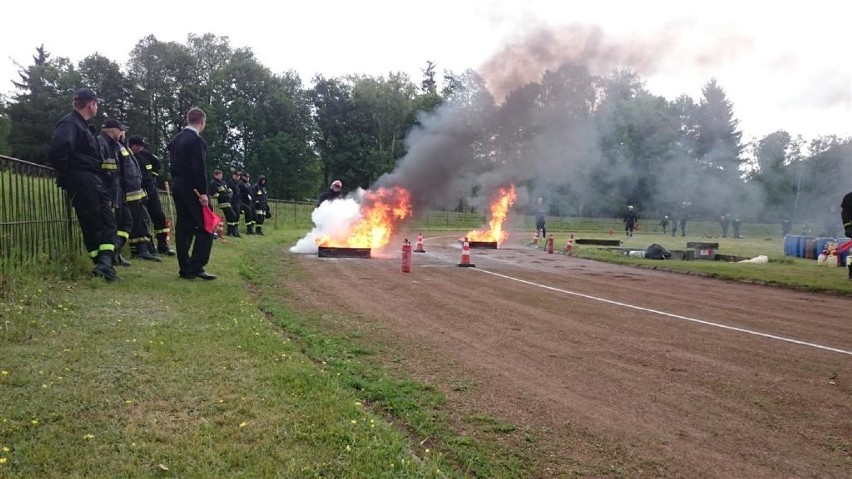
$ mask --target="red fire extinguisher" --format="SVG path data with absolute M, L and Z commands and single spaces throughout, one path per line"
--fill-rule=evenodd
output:
M 546 245 L 546 250 L 548 254 L 553 254 L 554 252 L 554 240 L 553 235 L 551 235 L 547 238 Z
M 402 246 L 401 261 L 401 272 L 405 273 L 409 273 L 411 269 L 412 251 L 412 246 L 408 239 L 405 239 Z

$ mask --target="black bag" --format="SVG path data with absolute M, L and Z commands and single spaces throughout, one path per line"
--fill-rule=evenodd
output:
M 645 254 L 645 258 L 650 259 L 668 259 L 671 257 L 671 253 L 659 244 L 654 243 L 647 248 Z

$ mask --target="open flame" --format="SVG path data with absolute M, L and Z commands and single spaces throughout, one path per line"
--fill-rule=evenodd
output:
M 368 248 L 379 249 L 388 244 L 391 238 L 394 226 L 401 221 L 411 217 L 411 208 L 410 193 L 404 188 L 398 186 L 391 188 L 379 188 L 374 191 L 366 191 L 360 206 L 360 218 L 354 222 L 345 232 L 334 236 L 324 235 L 316 239 L 316 245 L 326 247 Z
M 475 230 L 468 232 L 467 236 L 470 241 L 503 243 L 508 237 L 508 233 L 503 230 L 503 225 L 508 215 L 509 210 L 516 200 L 516 193 L 514 185 L 510 185 L 509 187 L 500 189 L 490 205 L 490 213 L 489 228 L 487 231 Z

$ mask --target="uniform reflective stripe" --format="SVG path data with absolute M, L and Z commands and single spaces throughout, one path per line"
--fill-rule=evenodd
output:
M 225 186 L 221 185 L 217 188 L 217 191 L 221 192 L 226 190 Z
M 262 191 L 258 191 L 257 193 L 256 191 L 256 195 L 261 196 L 259 195 L 263 195 L 263 192 Z
M 107 158 L 102 162 L 101 167 L 104 170 L 117 170 L 118 166 L 114 159 L 110 158 Z
M 129 201 L 135 201 L 143 199 L 146 195 L 146 194 L 143 190 L 140 190 L 126 194 L 126 200 Z
M 265 214 L 265 210 L 255 210 L 256 214 L 261 215 Z
M 120 151 L 121 155 L 126 157 L 129 156 L 130 153 L 122 146 L 121 148 L 120 146 Z
M 219 203 L 218 204 L 219 208 L 226 209 L 224 208 L 229 208 L 231 207 L 230 203 L 226 202 L 221 202 Z
M 114 251 L 115 249 L 115 245 L 111 243 L 107 243 L 109 244 L 100 244 L 99 247 L 99 252 L 102 251 Z
M 119 230 L 116 234 L 121 237 L 128 238 L 129 238 L 129 232 Z
M 129 241 L 130 244 L 145 243 L 150 241 L 151 240 L 147 237 L 138 237 L 134 238 L 131 238 Z
M 159 173 L 152 171 L 152 175 L 157 176 L 159 176 Z
M 98 253 L 98 250 L 96 250 L 88 252 L 88 255 L 91 257 L 89 258 L 93 258 L 97 257 Z
M 155 230 L 155 234 L 166 233 L 170 232 L 170 228 L 165 228 L 163 229 Z
M 239 224 L 239 221 L 234 221 L 236 222 L 228 222 L 228 225 L 230 225 L 234 226 Z
M 146 167 L 146 170 L 153 170 L 153 165 L 149 164 L 148 164 L 144 167 Z

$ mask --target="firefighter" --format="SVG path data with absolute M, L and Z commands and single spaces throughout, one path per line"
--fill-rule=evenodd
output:
M 116 119 L 106 119 L 99 139 L 104 157 L 111 156 L 117 160 L 120 183 L 124 201 L 129 209 L 131 224 L 128 241 L 130 245 L 131 257 L 153 261 L 162 261 L 159 257 L 154 254 L 150 232 L 150 218 L 143 203 L 146 193 L 142 186 L 142 175 L 141 170 L 135 158 L 122 143 L 126 127 Z M 122 220 L 126 223 L 127 219 Z
M 845 236 L 852 239 L 852 192 L 848 192 L 843 198 L 841 204 L 841 218 Z M 848 274 L 848 278 L 852 281 L 852 260 L 851 262 L 847 256 Z
M 316 207 L 319 207 L 323 202 L 327 200 L 332 201 L 339 198 L 342 194 L 342 182 L 339 180 L 334 180 L 331 184 L 330 188 L 323 193 L 319 196 L 316 203 Z
M 255 229 L 255 234 L 260 235 L 264 235 L 262 228 L 265 218 L 269 216 L 268 196 L 267 187 L 267 179 L 264 175 L 260 175 L 256 184 L 252 186 L 251 192 L 253 199 L 256 224 Z
M 110 199 L 108 187 L 105 183 L 109 181 L 102 169 L 103 160 L 96 136 L 97 132 L 88 121 L 97 115 L 99 99 L 93 90 L 86 88 L 76 90 L 73 99 L 73 111 L 62 117 L 58 122 L 51 138 L 48 161 L 56 170 L 58 186 L 65 189 L 75 210 L 87 252 L 96 265 L 91 273 L 108 281 L 122 280 L 114 269 L 113 260 L 115 248 L 116 222 Z
M 241 204 L 241 212 L 244 213 L 244 219 L 247 226 L 247 234 L 254 235 L 255 217 L 253 207 L 253 198 L 251 192 L 250 176 L 249 173 L 244 171 L 241 175 L 238 185 L 239 189 Z
M 170 222 L 165 216 L 160 199 L 156 181 L 162 169 L 162 162 L 157 156 L 150 152 L 148 145 L 140 135 L 133 135 L 128 138 L 128 144 L 131 151 L 137 160 L 142 174 L 142 185 L 147 195 L 143 202 L 147 210 L 154 228 L 154 232 L 157 240 L 156 251 L 161 254 L 174 257 L 175 252 L 169 244 L 170 228 Z
M 232 207 L 232 202 L 233 191 L 223 180 L 223 172 L 217 168 L 213 174 L 213 178 L 208 187 L 208 196 L 216 199 L 218 207 L 221 209 L 226 220 L 227 226 L 226 234 L 230 236 L 240 237 L 238 228 L 239 224 L 239 217 Z
M 623 220 L 625 231 L 627 237 L 633 237 L 633 233 L 637 223 L 638 223 L 638 216 L 633 206 L 629 205 L 624 215 Z
M 110 152 L 106 147 L 108 138 L 100 138 L 106 133 L 102 130 L 97 139 L 102 157 L 103 157 L 102 170 L 109 179 L 106 183 L 109 194 L 111 206 L 115 215 L 117 228 L 116 235 L 114 239 L 115 249 L 113 260 L 114 266 L 120 266 L 127 267 L 132 265 L 121 254 L 121 249 L 127 241 L 132 227 L 132 217 L 129 209 L 123 197 L 120 181 L 119 169 L 120 167 L 116 155 Z

